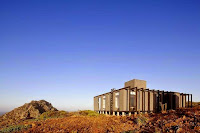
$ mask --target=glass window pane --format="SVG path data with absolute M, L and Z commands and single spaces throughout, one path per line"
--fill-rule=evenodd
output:
M 119 108 L 119 92 L 116 92 L 115 95 L 115 108 Z

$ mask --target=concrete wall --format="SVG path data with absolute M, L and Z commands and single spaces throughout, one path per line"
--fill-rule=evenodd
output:
M 150 111 L 153 111 L 154 109 L 154 94 L 151 90 L 150 95 Z
M 113 111 L 117 111 L 116 107 L 115 106 L 115 95 L 116 91 L 114 92 L 113 93 Z
M 140 89 L 137 94 L 138 99 L 137 100 L 137 111 L 142 111 L 142 91 Z
M 174 93 L 175 96 L 176 94 L 176 108 L 179 108 L 181 104 L 180 100 L 181 102 L 181 98 L 180 93 Z
M 98 111 L 99 110 L 98 107 L 98 97 L 94 97 L 94 111 Z
M 183 95 L 180 95 L 180 107 L 184 107 L 186 107 L 185 102 L 185 97 L 187 96 Z M 183 106 L 182 105 L 182 98 L 183 100 Z M 186 102 L 188 99 L 187 97 Z
M 179 98 L 180 102 L 180 106 L 179 106 L 181 109 L 182 105 L 182 95 L 180 95 L 180 100 Z
M 105 94 L 101 96 L 94 97 L 94 111 L 106 111 L 110 111 L 110 99 L 111 95 L 112 94 L 109 93 Z M 105 95 L 105 109 L 103 110 L 103 98 Z M 101 98 L 101 109 L 99 109 L 99 100 L 98 102 L 99 98 Z
M 129 108 L 129 98 L 130 90 L 127 90 L 127 97 L 126 101 L 127 99 L 127 104 L 126 109 L 128 112 Z
M 106 95 L 106 111 L 110 111 L 110 95 L 112 94 L 109 93 L 107 94 Z
M 147 81 L 143 80 L 134 79 L 126 82 L 125 83 L 125 87 L 131 86 L 129 87 L 133 88 L 135 87 L 142 88 L 146 89 L 146 82 Z
M 145 93 L 144 104 L 145 102 L 145 107 L 144 111 L 148 111 L 148 92 L 143 92 Z
M 122 111 L 126 111 L 127 101 L 126 102 L 127 94 L 127 93 L 125 89 L 123 89 L 119 91 L 119 98 L 120 96 L 119 101 L 119 108 L 120 106 L 119 110 Z
M 99 96 L 101 97 L 101 111 L 103 111 L 103 96 Z
M 94 97 L 94 111 L 98 111 L 102 110 L 102 96 L 98 96 Z M 101 110 L 99 107 L 99 98 L 101 98 Z
M 185 95 L 183 95 L 183 107 L 186 107 L 185 102 Z

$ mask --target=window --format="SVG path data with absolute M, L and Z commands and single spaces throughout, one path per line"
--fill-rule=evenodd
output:
M 131 95 L 135 95 L 135 92 L 133 91 L 130 92 Z
M 103 96 L 103 110 L 105 110 L 105 106 L 106 98 L 107 97 Z
M 135 105 L 134 100 L 135 102 L 135 97 L 136 93 L 134 91 L 130 91 L 130 107 L 134 107 Z
M 117 108 L 118 110 L 119 106 L 119 92 L 118 92 L 116 93 L 115 94 L 115 108 Z
M 101 98 L 100 97 L 98 98 L 99 110 L 101 110 Z

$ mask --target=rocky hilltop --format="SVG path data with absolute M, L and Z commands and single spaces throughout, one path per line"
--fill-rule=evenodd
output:
M 6 120 L 10 119 L 13 120 L 19 120 L 26 119 L 35 118 L 39 117 L 42 113 L 49 111 L 59 111 L 51 105 L 52 104 L 44 100 L 39 100 L 41 101 L 32 101 L 29 103 L 25 103 L 24 105 L 19 107 L 15 109 L 10 112 L 7 113 L 2 116 L 1 115 L 1 119 Z

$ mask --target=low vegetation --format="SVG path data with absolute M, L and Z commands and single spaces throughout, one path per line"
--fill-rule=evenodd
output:
M 79 111 L 79 114 L 82 116 L 99 116 L 99 114 L 97 112 L 89 110 L 85 110 L 83 111 Z
M 192 102 L 193 107 L 197 107 L 200 106 L 200 102 Z
M 40 115 L 38 119 L 40 120 L 52 118 L 58 118 L 67 117 L 71 115 L 67 112 L 65 111 L 47 111 L 49 112 L 45 112 Z
M 200 110 L 199 106 L 192 108 L 182 108 L 177 110 L 173 110 L 157 114 L 151 113 L 153 114 L 140 114 L 136 116 L 130 116 L 132 117 L 126 116 L 127 117 L 121 116 L 113 116 L 99 115 L 98 113 L 89 110 L 73 112 L 57 111 L 52 111 L 46 112 L 40 115 L 37 119 L 33 119 L 23 120 L 17 123 L 19 125 L 6 124 L 0 129 L 0 133 L 11 132 L 24 132 L 28 133 L 37 132 L 43 133 L 50 132 L 58 132 L 81 133 L 108 133 L 106 132 L 113 133 L 120 133 L 120 132 L 124 133 L 147 132 L 152 132 L 163 133 L 172 132 L 176 133 L 195 132 L 200 132 Z
M 24 130 L 28 130 L 26 129 L 31 128 L 32 125 L 31 125 L 25 124 L 27 125 L 14 125 L 7 127 L 1 129 L 0 132 L 0 133 L 4 133 L 17 132 Z

